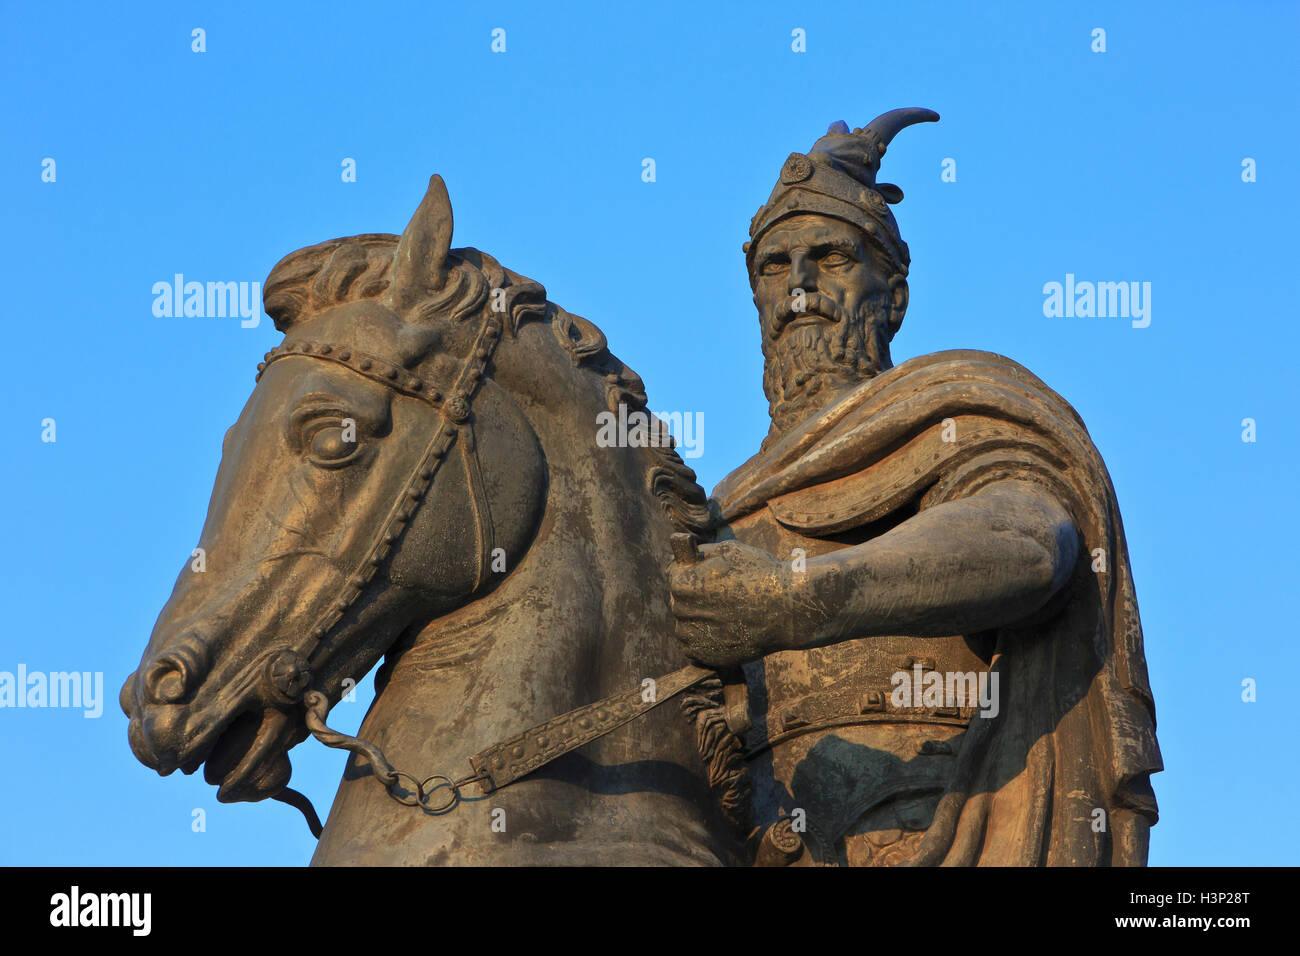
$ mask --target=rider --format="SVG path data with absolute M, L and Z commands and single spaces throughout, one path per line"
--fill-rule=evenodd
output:
M 699 562 L 673 567 L 672 591 L 679 638 L 691 660 L 719 669 L 743 663 L 754 723 L 749 739 L 755 822 L 801 834 L 807 862 L 850 864 L 1143 864 L 1157 807 L 1147 778 L 1162 767 L 1122 526 L 1106 470 L 1072 408 L 1024 369 L 1001 356 L 967 351 L 922 356 L 893 368 L 888 348 L 908 305 L 908 251 L 889 208 L 902 190 L 874 180 L 887 144 L 903 126 L 939 118 L 929 110 L 896 110 L 857 130 L 835 123 L 807 154 L 791 154 L 767 203 L 754 216 L 745 252 L 761 328 L 771 429 L 759 452 L 715 488 L 719 543 L 702 545 Z M 975 686 L 997 692 L 990 708 L 960 691 Z

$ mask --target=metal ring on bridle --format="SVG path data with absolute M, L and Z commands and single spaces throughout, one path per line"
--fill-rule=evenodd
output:
M 460 800 L 459 786 L 452 778 L 441 774 L 435 774 L 428 777 L 419 784 L 420 792 L 420 803 L 426 811 L 432 814 L 439 814 L 447 812 L 456 806 Z M 449 798 L 445 805 L 432 807 L 428 801 L 433 792 L 444 787 L 450 788 Z M 431 788 L 426 789 L 430 781 L 446 781 Z
M 386 787 L 387 792 L 398 802 L 406 806 L 412 807 L 423 805 L 424 793 L 421 782 L 409 774 L 402 771 L 393 770 L 393 779 Z M 399 796 L 393 791 L 393 785 L 397 783 L 403 778 L 411 782 L 414 789 L 414 800 L 412 801 Z

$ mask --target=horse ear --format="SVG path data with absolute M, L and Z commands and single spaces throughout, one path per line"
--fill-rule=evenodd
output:
M 417 297 L 439 289 L 445 284 L 448 273 L 448 254 L 450 249 L 453 229 L 453 215 L 448 193 L 442 177 L 436 174 L 431 177 L 426 194 L 399 240 L 392 272 L 391 297 L 405 299 Z

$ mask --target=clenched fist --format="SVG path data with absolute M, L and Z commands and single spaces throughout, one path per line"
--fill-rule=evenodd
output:
M 733 541 L 700 545 L 698 558 L 692 561 L 681 552 L 668 570 L 673 612 L 676 619 L 676 634 L 687 657 L 701 665 L 716 668 L 740 664 L 796 644 L 798 622 L 795 608 L 802 606 L 791 564 L 781 561 L 768 552 Z

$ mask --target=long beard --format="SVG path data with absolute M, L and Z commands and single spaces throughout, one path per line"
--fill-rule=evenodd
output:
M 856 315 L 844 315 L 829 301 L 814 294 L 809 299 L 807 313 L 839 315 L 839 321 L 821 321 L 785 331 L 775 338 L 765 332 L 763 339 L 765 362 L 763 382 L 772 421 L 772 436 L 785 432 L 832 401 L 846 390 L 863 382 L 891 366 L 888 338 L 884 333 L 885 324 L 876 303 L 866 302 Z

